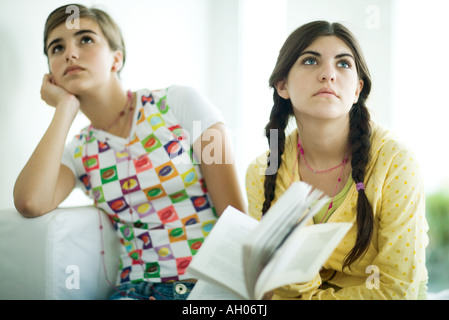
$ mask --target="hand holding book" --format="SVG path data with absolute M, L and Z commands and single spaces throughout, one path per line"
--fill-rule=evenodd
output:
M 219 219 L 199 251 L 195 256 L 187 272 L 199 280 L 189 298 L 194 299 L 230 299 L 234 298 L 247 299 L 262 299 L 265 293 L 284 285 L 311 281 L 319 271 L 324 263 L 352 225 L 348 223 L 330 223 L 305 226 L 329 199 L 321 191 L 313 190 L 311 186 L 303 182 L 295 182 L 278 200 L 263 217 L 260 222 L 231 207 L 227 208 Z M 230 291 L 234 295 L 227 295 L 225 291 Z M 207 293 L 203 293 L 203 289 L 207 289 Z M 221 296 L 213 296 L 219 292 Z

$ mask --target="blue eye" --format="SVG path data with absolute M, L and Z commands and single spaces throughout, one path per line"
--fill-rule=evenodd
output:
M 347 68 L 351 68 L 351 64 L 350 62 L 346 60 L 341 60 L 343 61 L 339 61 L 337 65 L 338 67 Z
M 304 59 L 303 58 L 302 63 L 305 65 L 313 65 L 317 64 L 317 62 L 316 58 L 310 57 L 308 57 Z
M 91 37 L 85 36 L 83 37 L 82 38 L 80 42 L 83 44 L 92 43 L 93 41 Z
M 56 54 L 57 53 L 63 49 L 63 46 L 61 45 L 55 45 L 51 50 L 51 52 L 52 54 Z

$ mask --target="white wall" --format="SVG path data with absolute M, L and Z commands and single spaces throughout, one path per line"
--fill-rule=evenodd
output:
M 393 78 L 394 89 L 392 115 L 393 121 L 392 126 L 413 148 L 420 162 L 425 181 L 427 193 L 431 193 L 442 187 L 449 191 L 449 97 L 449 37 L 447 33 L 447 23 L 449 11 L 449 0 L 397 0 L 395 8 L 395 23 L 393 59 L 395 63 Z
M 449 171 L 445 168 L 448 157 L 447 148 L 441 146 L 447 136 L 448 101 L 444 94 L 449 84 L 447 80 L 448 66 L 445 62 L 449 37 L 443 35 L 442 25 L 449 8 L 446 0 L 316 0 L 120 0 L 80 1 L 83 5 L 99 4 L 117 20 L 125 36 L 128 57 L 122 77 L 125 86 L 134 90 L 143 87 L 158 88 L 175 83 L 195 86 L 206 94 L 224 114 L 234 139 L 238 172 L 243 189 L 245 170 L 250 161 L 268 147 L 263 132 L 272 104 L 272 93 L 268 87 L 268 79 L 274 66 L 279 49 L 290 32 L 301 24 L 317 19 L 342 22 L 354 32 L 360 41 L 373 77 L 373 88 L 369 102 L 374 118 L 385 125 L 393 127 L 418 153 L 429 188 L 449 180 Z M 42 78 L 47 69 L 46 59 L 42 52 L 42 34 L 45 20 L 50 11 L 68 1 L 50 0 L 40 2 L 29 0 L 0 0 L 0 140 L 2 153 L 0 157 L 0 209 L 13 207 L 12 190 L 17 176 L 47 128 L 54 111 L 41 101 L 39 92 Z M 87 122 L 81 114 L 72 129 L 71 135 Z M 80 199 L 73 197 L 66 204 L 79 204 Z

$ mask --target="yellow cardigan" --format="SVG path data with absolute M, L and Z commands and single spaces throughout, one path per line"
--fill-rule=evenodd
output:
M 343 260 L 352 248 L 356 238 L 356 215 L 357 191 L 354 183 L 343 202 L 330 217 L 327 223 L 338 222 L 352 222 L 353 226 L 334 251 L 321 270 L 310 283 L 293 284 L 276 289 L 273 299 L 410 299 L 425 298 L 425 290 L 428 277 L 425 262 L 425 249 L 428 243 L 427 231 L 428 227 L 425 215 L 425 203 L 424 188 L 418 164 L 412 153 L 406 146 L 395 140 L 389 132 L 377 125 L 372 124 L 373 132 L 371 139 L 372 144 L 370 161 L 367 167 L 365 179 L 366 194 L 374 212 L 374 232 L 370 246 L 366 254 L 352 265 L 349 271 L 347 267 L 342 271 Z M 267 152 L 257 158 L 248 167 L 246 178 L 246 186 L 250 215 L 260 220 L 264 198 L 263 191 L 264 173 L 266 168 Z M 286 147 L 278 173 L 274 201 L 289 187 L 296 158 L 296 144 L 298 135 L 296 130 L 286 138 Z M 300 175 L 296 175 L 293 181 L 298 181 Z

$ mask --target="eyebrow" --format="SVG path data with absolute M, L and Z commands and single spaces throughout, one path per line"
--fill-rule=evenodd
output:
M 97 35 L 93 30 L 87 29 L 82 29 L 84 30 L 80 30 L 73 34 L 74 37 L 84 34 L 89 33 Z M 51 46 L 57 43 L 62 41 L 62 38 L 57 38 L 52 41 L 51 41 L 47 47 L 47 52 Z
M 321 54 L 317 52 L 313 51 L 305 51 L 301 53 L 299 57 L 303 56 L 301 55 L 310 54 L 319 57 L 321 57 Z M 354 60 L 355 60 L 352 54 L 347 53 L 343 53 L 335 56 L 335 59 L 337 59 L 348 56 Z

